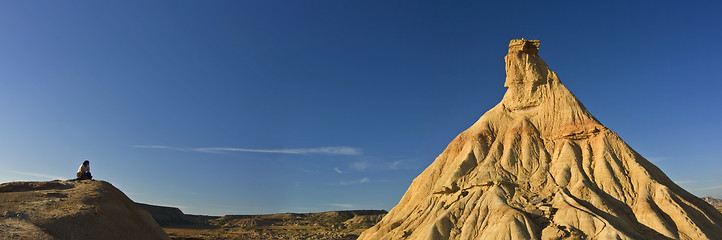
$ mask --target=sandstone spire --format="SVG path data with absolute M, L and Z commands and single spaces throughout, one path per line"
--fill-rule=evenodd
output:
M 536 40 L 516 39 L 509 43 L 509 52 L 505 58 L 507 76 L 504 84 L 508 89 L 500 103 L 486 113 L 468 129 L 458 135 L 425 171 L 416 178 L 398 204 L 379 223 L 362 234 L 359 239 L 715 239 L 722 236 L 722 215 L 706 203 L 678 186 L 656 167 L 632 149 L 615 133 L 605 127 L 587 111 L 572 93 L 563 86 L 557 76 L 538 55 L 540 42 Z

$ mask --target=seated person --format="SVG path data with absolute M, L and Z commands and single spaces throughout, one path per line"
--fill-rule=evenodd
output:
M 92 176 L 90 172 L 89 161 L 87 160 L 85 160 L 78 170 L 77 175 L 76 173 L 77 179 L 77 180 L 81 180 L 90 179 L 92 180 Z

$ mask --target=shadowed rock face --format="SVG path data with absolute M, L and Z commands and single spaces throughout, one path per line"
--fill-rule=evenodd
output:
M 512 40 L 508 54 L 505 58 L 507 77 L 505 83 L 508 90 L 499 104 L 487 112 L 474 124 L 456 137 L 428 168 L 416 178 L 398 204 L 377 224 L 363 233 L 359 239 L 716 239 L 722 236 L 722 214 L 704 202 L 673 183 L 664 173 L 632 149 L 615 133 L 605 127 L 589 113 L 571 92 L 562 85 L 558 77 L 537 54 L 539 41 Z
M 187 224 L 192 224 L 193 222 L 192 216 L 188 216 L 183 213 L 179 208 L 153 205 L 140 203 L 136 204 L 142 208 L 149 213 L 158 224 L 165 227 L 166 226 L 182 225 Z

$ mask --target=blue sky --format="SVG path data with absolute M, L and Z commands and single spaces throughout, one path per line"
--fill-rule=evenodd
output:
M 518 1 L 491 4 L 480 1 L 212 1 L 4 1 L 0 7 L 0 181 L 71 179 L 83 159 L 89 159 L 94 177 L 113 183 L 135 201 L 181 207 L 185 212 L 210 215 L 393 208 L 412 181 L 440 153 L 452 139 L 500 101 L 504 91 L 504 57 L 510 38 L 541 39 L 540 54 L 566 85 L 599 120 L 686 189 L 699 196 L 722 197 L 722 128 L 720 58 L 722 54 L 722 4 L 717 1 L 634 3 L 624 1 L 559 3 Z

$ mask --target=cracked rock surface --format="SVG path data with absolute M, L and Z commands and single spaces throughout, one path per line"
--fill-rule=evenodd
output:
M 458 135 L 424 172 L 416 178 L 398 204 L 377 224 L 363 233 L 358 239 L 643 239 L 718 239 L 722 234 L 722 215 L 716 209 L 672 182 L 662 171 L 636 152 L 615 133 L 601 124 L 561 82 L 557 76 L 538 55 L 539 41 L 522 39 L 511 40 L 506 62 L 506 93 L 500 103 L 486 113 L 468 129 Z

